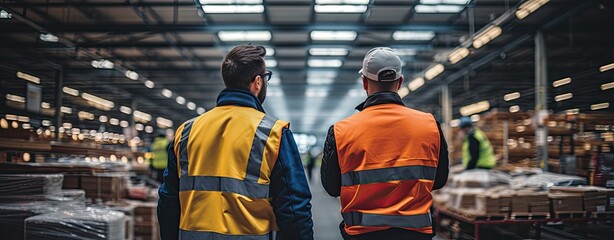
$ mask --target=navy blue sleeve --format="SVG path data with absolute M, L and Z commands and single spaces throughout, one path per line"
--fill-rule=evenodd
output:
M 341 189 L 341 172 L 338 160 L 338 156 L 336 142 L 334 132 L 334 125 L 329 128 L 329 129 L 325 143 L 321 167 L 321 181 L 324 188 L 329 195 L 335 197 L 339 197 Z
M 179 233 L 180 207 L 179 196 L 178 197 L 179 182 L 176 157 L 174 151 L 174 139 L 169 143 L 168 150 L 168 165 L 164 172 L 164 181 L 160 187 L 159 192 L 159 198 L 157 211 L 158 215 L 158 219 L 161 238 L 163 240 L 171 240 L 178 239 Z
M 480 153 L 480 151 L 479 147 L 480 143 L 475 137 L 474 133 L 471 133 L 468 137 L 469 144 L 468 142 L 469 147 L 470 159 L 466 168 L 466 170 L 472 169 L 476 168 Z
M 278 158 L 274 166 L 271 174 L 270 191 L 273 209 L 276 217 L 276 221 L 279 228 L 276 239 L 309 240 L 313 240 L 313 226 L 310 201 L 311 195 L 297 146 L 294 140 L 292 132 L 288 129 L 284 129 L 282 135 L 280 148 Z
M 436 172 L 436 176 L 434 181 L 434 185 L 432 190 L 435 190 L 443 188 L 447 182 L 449 173 L 449 160 L 447 143 L 440 125 L 441 124 L 437 123 L 440 137 L 440 150 L 438 160 L 438 164 Z

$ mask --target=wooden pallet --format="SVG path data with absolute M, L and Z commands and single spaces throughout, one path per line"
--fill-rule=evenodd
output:
M 585 211 L 556 211 L 558 212 L 554 212 L 554 218 L 559 219 L 568 219 L 579 218 L 583 218 L 587 217 L 587 212 Z
M 589 214 L 590 219 L 591 218 L 595 218 L 606 219 L 614 220 L 614 212 L 593 212 Z
M 508 214 L 504 213 L 484 213 L 479 211 L 473 210 L 454 209 L 452 212 L 453 212 L 471 220 L 481 221 L 492 220 L 490 221 L 504 220 L 508 218 Z
M 550 217 L 550 213 L 544 212 L 512 212 L 511 216 L 510 214 L 510 219 L 519 220 L 531 220 L 542 219 L 546 219 Z

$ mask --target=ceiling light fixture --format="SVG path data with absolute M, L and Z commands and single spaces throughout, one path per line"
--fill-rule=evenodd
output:
M 218 13 L 263 13 L 264 11 L 264 6 L 262 5 L 202 5 L 202 8 L 205 13 L 213 14 Z
M 512 92 L 514 93 L 510 93 L 503 96 L 504 101 L 510 101 L 520 98 L 521 94 L 518 92 Z
M 396 48 L 392 50 L 399 56 L 415 56 L 417 54 L 417 50 L 416 49 L 406 48 Z
M 154 82 L 150 80 L 146 80 L 144 83 L 144 84 L 147 88 L 151 88 L 150 89 L 155 87 L 155 83 Z
M 59 40 L 60 39 L 56 36 L 52 34 L 48 33 L 42 33 L 39 35 L 39 39 L 45 42 L 58 42 Z
M 464 8 L 464 6 L 452 5 L 424 5 L 420 4 L 422 5 L 415 5 L 414 10 L 418 13 L 457 13 L 461 12 Z
M 548 2 L 550 1 L 548 0 L 529 0 L 524 2 L 524 3 L 520 5 L 515 13 L 518 19 L 523 19 L 529 15 Z
M 26 73 L 21 72 L 17 72 L 17 77 L 22 79 L 28 81 L 38 84 L 40 84 L 40 78 L 37 77 Z
M 316 4 L 349 4 L 364 5 L 368 4 L 370 0 L 316 0 Z
M 86 100 L 90 103 L 93 104 L 94 107 L 107 111 L 115 107 L 114 102 L 108 100 L 88 93 L 82 93 L 81 97 Z
M 128 121 L 123 120 L 121 121 L 120 122 L 120 126 L 124 128 L 128 127 L 129 125 Z
M 478 49 L 483 46 L 497 37 L 502 33 L 502 29 L 498 26 L 490 25 L 484 30 L 480 32 L 480 33 L 473 37 L 473 47 L 477 49 Z
M 114 63 L 108 60 L 102 59 L 98 60 L 93 60 L 91 63 L 92 67 L 100 69 L 113 69 L 114 67 Z
M 45 109 L 49 109 L 51 107 L 50 103 L 46 102 L 41 102 L 41 108 Z
M 601 85 L 601 90 L 606 90 L 614 88 L 614 82 L 609 82 L 611 83 L 606 83 Z
M 315 5 L 313 10 L 317 13 L 365 13 L 368 7 L 367 5 Z
M 353 41 L 355 40 L 357 36 L 357 32 L 355 31 L 312 31 L 310 34 L 311 39 L 315 41 Z
M 553 87 L 555 88 L 568 84 L 572 82 L 572 79 L 568 77 L 566 78 L 564 78 L 553 82 Z
M 267 47 L 265 48 L 266 50 L 266 56 L 273 56 L 275 54 L 275 50 L 276 49 Z
M 457 63 L 469 55 L 470 53 L 469 49 L 464 47 L 459 47 L 451 53 L 449 54 L 448 58 L 451 64 L 455 64 Z
M 328 95 L 328 91 L 323 89 L 314 89 L 308 88 L 305 93 L 305 96 L 308 97 L 327 97 Z
M 605 103 L 600 103 L 591 105 L 590 108 L 592 110 L 599 110 L 609 108 L 609 103 L 607 102 L 603 102 Z
M 445 67 L 441 64 L 437 64 L 432 67 L 428 69 L 425 73 L 425 77 L 427 80 L 431 80 L 438 76 L 440 74 L 445 70 Z
M 125 72 L 125 76 L 130 79 L 133 80 L 138 80 L 139 77 L 138 73 L 135 72 L 130 70 L 128 70 Z
M 68 114 L 72 114 L 72 108 L 64 106 L 61 106 L 60 111 L 63 113 Z
M 604 72 L 609 70 L 614 69 L 614 63 L 612 63 L 610 64 L 604 65 L 599 68 L 600 73 L 601 72 Z
M 67 94 L 74 96 L 79 96 L 79 91 L 75 89 L 68 87 L 67 88 L 66 86 L 62 88 L 62 91 Z
M 272 36 L 270 31 L 219 31 L 218 36 L 221 41 L 229 42 L 248 41 L 252 42 L 265 41 L 271 41 Z
M 519 112 L 520 110 L 520 109 L 519 105 L 514 105 L 509 107 L 509 112 L 514 113 Z
M 416 77 L 418 78 L 413 79 L 408 85 L 409 90 L 414 91 L 415 91 L 419 88 L 424 85 L 425 81 L 424 78 L 420 77 Z
M 184 105 L 186 103 L 186 99 L 185 98 L 181 96 L 177 96 L 176 98 L 176 102 L 181 105 Z
M 0 19 L 8 19 L 12 18 L 12 14 L 3 9 L 1 9 L 0 12 Z
M 277 66 L 277 61 L 274 59 L 265 59 L 265 64 L 267 68 L 273 68 Z
M 128 115 L 132 113 L 132 109 L 126 106 L 120 106 L 119 110 L 121 110 L 119 111 L 125 114 L 129 114 Z
M 308 66 L 311 67 L 341 67 L 343 63 L 341 60 L 337 59 L 309 59 L 308 62 Z
M 116 126 L 119 125 L 120 121 L 118 120 L 120 119 L 113 118 L 109 119 L 109 124 Z
M 570 115 L 574 115 L 579 114 L 580 111 L 579 108 L 573 108 L 575 109 L 571 109 L 565 110 L 566 114 Z
M 79 119 L 82 120 L 94 120 L 95 117 L 93 113 L 88 112 L 84 111 L 79 111 L 78 114 Z
M 329 85 L 333 83 L 334 81 L 334 79 L 332 78 L 307 78 L 307 83 L 310 85 Z
M 201 107 L 198 107 L 196 110 L 197 114 L 200 114 L 198 115 L 203 114 L 206 112 L 206 111 L 207 110 Z
M 346 48 L 310 48 L 309 50 L 309 54 L 315 56 L 344 56 L 348 54 L 348 49 Z
M 399 41 L 426 41 L 431 40 L 435 37 L 435 33 L 432 31 L 395 31 L 392 36 L 394 40 Z
M 25 103 L 25 97 L 20 96 L 11 94 L 6 94 L 5 96 L 7 100 L 15 102 L 24 103 Z
M 138 110 L 134 110 L 133 115 L 135 120 L 146 123 L 150 121 L 151 121 L 152 118 L 150 114 L 145 113 Z
M 566 93 L 562 94 L 555 96 L 554 100 L 557 102 L 558 102 L 570 99 L 574 96 L 573 95 L 572 93 Z
M 486 101 L 482 101 L 465 106 L 460 108 L 460 112 L 462 116 L 468 116 L 482 112 L 487 111 L 490 107 L 489 101 L 485 100 Z
M 104 115 L 100 115 L 102 116 L 99 116 L 99 122 L 104 123 L 106 123 L 108 121 L 108 117 Z
M 163 89 L 161 92 L 162 95 L 167 98 L 171 98 L 173 93 L 172 92 L 171 90 L 167 89 Z
M 399 93 L 400 98 L 403 98 L 409 94 L 410 90 L 406 87 L 403 87 L 398 90 L 398 95 Z
M 158 117 L 156 118 L 156 122 L 158 126 L 158 127 L 163 128 L 171 128 L 173 125 L 173 121 L 162 117 Z
M 195 110 L 196 108 L 196 104 L 192 102 L 188 102 L 186 105 L 186 107 L 190 110 Z
M 423 4 L 432 4 L 430 5 L 444 4 L 463 5 L 469 4 L 468 3 L 472 0 L 420 0 L 420 3 Z

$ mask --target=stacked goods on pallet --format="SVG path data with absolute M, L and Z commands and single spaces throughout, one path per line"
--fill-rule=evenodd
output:
M 153 202 L 134 202 L 135 206 L 134 213 L 134 240 L 155 240 L 159 239 L 159 228 L 157 220 L 157 213 L 156 215 L 157 204 Z
M 84 192 L 80 190 L 76 191 L 72 190 L 61 190 L 62 180 L 62 175 L 56 174 L 0 174 L 0 233 L 7 233 L 1 238 L 11 240 L 24 239 L 24 235 L 25 219 L 41 214 L 58 211 L 66 209 L 81 208 L 85 207 L 84 198 Z
M 492 216 L 495 215 L 501 215 L 506 216 L 510 214 L 512 203 L 512 199 L 514 195 L 514 191 L 509 189 L 506 187 L 495 187 L 484 191 L 486 192 L 481 193 L 476 196 L 476 209 L 482 211 L 484 214 Z
M 110 210 L 117 211 L 124 213 L 125 217 L 125 227 L 126 231 L 125 238 L 127 240 L 134 240 L 134 217 L 136 204 L 130 201 L 120 200 L 122 201 L 113 201 L 105 202 L 105 207 Z
M 485 196 L 485 194 L 494 192 L 506 187 L 496 187 L 508 184 L 510 180 L 509 175 L 496 171 L 491 171 L 480 169 L 470 170 L 454 175 L 449 179 L 449 183 L 447 187 L 443 189 L 439 195 L 445 195 L 446 200 L 445 207 L 453 211 L 472 218 L 476 217 L 485 216 L 501 215 L 500 209 L 506 208 L 499 205 L 499 199 L 495 200 L 498 203 L 494 206 L 490 197 Z M 485 209 L 487 208 L 496 208 L 496 211 Z
M 91 239 L 120 240 L 124 239 L 125 228 L 124 223 L 124 214 L 119 212 L 93 208 L 88 208 L 84 209 L 66 210 L 55 212 L 42 214 L 25 219 L 25 240 L 34 239 L 62 240 L 71 239 Z
M 106 173 L 102 174 L 96 174 L 93 176 L 66 175 L 63 187 L 65 189 L 83 189 L 86 193 L 86 197 L 92 199 L 100 199 L 104 201 L 113 201 L 125 198 L 126 194 L 126 183 L 128 175 L 120 173 Z
M 544 217 L 548 216 L 550 212 L 550 208 L 548 196 L 547 192 L 542 191 L 530 190 L 520 190 L 515 193 L 512 201 L 511 214 L 511 218 L 523 218 Z
M 614 193 L 614 189 L 609 189 L 591 186 L 581 186 L 577 187 L 554 187 L 550 189 L 549 196 L 551 201 L 553 214 L 557 215 L 568 214 L 582 214 L 588 216 L 593 213 L 604 213 L 609 212 L 609 208 L 611 205 L 610 198 Z

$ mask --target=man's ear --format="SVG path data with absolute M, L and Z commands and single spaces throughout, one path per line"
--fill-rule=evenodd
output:
M 402 75 L 399 80 L 398 84 L 396 88 L 397 91 L 403 86 L 404 78 Z
M 255 77 L 254 81 L 251 83 L 249 88 L 252 93 L 257 96 L 260 92 L 262 88 L 262 81 L 260 81 L 261 77 L 259 75 Z
M 368 81 L 365 76 L 363 76 L 361 77 L 363 84 L 363 89 L 368 92 Z

